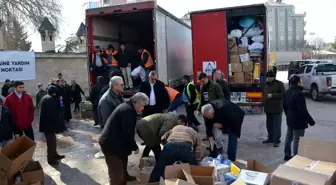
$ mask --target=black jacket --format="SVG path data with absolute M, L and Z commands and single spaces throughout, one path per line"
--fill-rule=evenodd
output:
M 228 100 L 220 99 L 222 100 L 218 100 L 212 101 L 209 103 L 214 107 L 215 113 L 214 117 L 213 119 L 208 121 L 206 125 L 206 132 L 209 137 L 213 136 L 213 124 L 216 123 L 221 123 L 223 126 L 222 131 L 223 129 L 223 132 L 227 131 L 232 134 L 236 135 L 239 139 L 241 134 L 241 129 L 245 114 L 243 110 L 240 107 Z
M 110 116 L 107 121 L 105 126 L 99 139 L 99 143 L 104 153 L 110 153 L 122 158 L 131 154 L 131 152 L 139 149 L 134 138 L 135 134 L 135 128 L 137 120 L 137 113 L 134 108 L 134 105 L 129 101 L 124 103 L 123 103 L 116 108 Z
M 284 83 L 275 79 L 274 81 L 270 82 L 266 82 L 264 87 L 263 96 L 264 112 L 268 114 L 279 114 L 283 112 L 283 107 L 282 107 L 285 90 Z M 271 98 L 268 98 L 267 95 L 270 94 L 272 95 Z
M 290 87 L 286 92 L 284 97 L 283 108 L 285 113 L 287 117 L 287 126 L 295 130 L 298 129 L 304 129 L 308 128 L 308 123 L 309 125 L 313 125 L 316 123 L 315 122 L 309 113 L 307 109 L 305 98 L 299 86 L 291 86 Z
M 63 104 L 67 107 L 70 107 L 71 103 L 71 99 L 70 88 L 68 85 L 62 86 L 56 85 L 57 89 L 57 91 L 56 95 L 58 98 L 59 99 L 62 95 L 63 100 Z
M 61 119 L 61 111 L 57 104 L 59 101 L 57 97 L 52 97 L 51 95 L 47 94 L 42 99 L 40 105 L 40 118 L 39 131 L 43 133 L 59 133 L 64 131 L 65 129 L 65 125 L 64 125 L 62 120 Z
M 69 86 L 70 93 L 72 102 L 76 103 L 80 103 L 82 100 L 81 94 L 85 95 L 85 94 L 81 87 L 77 84 L 76 83 L 74 88 L 71 86 Z
M 7 97 L 9 88 L 10 88 L 10 85 L 8 85 L 4 84 L 2 88 L 2 92 L 1 95 L 5 97 Z
M 222 79 L 215 81 L 221 86 L 224 96 L 224 97 L 226 100 L 230 100 L 231 95 L 230 92 L 228 85 L 226 81 Z
M 96 65 L 96 56 L 97 58 L 96 52 L 91 52 L 89 56 L 89 67 L 93 69 L 94 71 L 98 69 L 98 67 Z M 106 55 L 103 53 L 102 52 L 99 56 L 101 60 L 102 64 L 102 66 L 105 70 L 107 68 L 107 64 L 104 62 L 104 58 L 106 58 Z
M 169 107 L 170 103 L 170 99 L 164 83 L 158 80 L 157 80 L 155 84 L 154 85 L 154 89 L 156 101 L 156 106 L 161 110 L 167 109 Z M 141 83 L 140 92 L 142 92 L 144 93 L 150 98 L 151 89 L 150 82 L 146 81 Z
M 3 106 L 1 111 L 0 126 L 0 142 L 7 141 L 13 139 L 13 137 L 14 135 L 19 133 L 19 132 L 16 126 L 15 121 L 12 117 L 11 111 L 7 108 Z
M 124 52 L 121 50 L 120 49 L 116 57 L 118 62 L 119 66 L 120 67 L 124 68 L 128 66 L 129 63 L 131 63 L 131 55 L 130 55 L 131 53 L 126 50 Z
M 91 90 L 90 95 L 90 100 L 92 104 L 94 109 L 97 109 L 101 95 L 100 94 L 103 88 L 104 88 L 104 84 L 103 83 L 99 83 L 99 82 L 95 84 Z

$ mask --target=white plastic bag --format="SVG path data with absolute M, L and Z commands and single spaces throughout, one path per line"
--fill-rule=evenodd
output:
M 260 34 L 264 31 L 262 30 L 261 29 L 256 27 L 257 28 L 251 28 L 246 32 L 246 31 L 245 29 L 244 32 L 245 32 L 247 33 L 243 36 L 249 37 L 253 37 L 258 35 L 262 35 Z
M 235 29 L 230 32 L 230 36 L 234 38 L 240 38 L 242 35 L 242 31 L 238 29 Z
M 264 44 L 263 43 L 255 42 L 251 44 L 248 49 L 251 50 L 262 50 L 264 48 Z
M 145 71 L 143 68 L 143 67 L 140 66 L 136 68 L 131 72 L 132 78 L 133 76 L 136 80 L 136 78 L 140 77 L 142 81 L 145 81 L 146 72 Z
M 252 36 L 252 41 L 262 43 L 264 42 L 264 36 L 262 35 L 258 35 L 253 37 Z

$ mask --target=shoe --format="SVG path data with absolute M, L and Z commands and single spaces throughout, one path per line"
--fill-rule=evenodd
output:
M 60 160 L 65 158 L 65 155 L 61 155 L 57 154 L 55 157 L 56 160 Z
M 267 139 L 261 142 L 264 144 L 274 143 L 273 142 L 273 141 L 269 139 Z
M 94 126 L 98 126 L 99 124 L 100 123 L 95 123 Z
M 279 148 L 280 144 L 279 142 L 275 142 L 273 145 L 273 147 L 277 148 L 278 146 Z
M 206 137 L 201 140 L 203 141 L 209 141 L 209 139 L 210 138 Z
M 59 164 L 59 162 L 55 160 L 51 160 L 53 161 L 48 161 L 48 164 L 51 166 L 55 166 Z
M 128 175 L 127 176 L 126 178 L 128 182 L 135 181 L 137 180 L 136 177 Z
M 288 160 L 292 159 L 293 156 L 285 156 L 284 159 L 284 161 L 290 161 Z
M 142 146 L 146 145 L 145 142 L 142 142 L 141 144 Z

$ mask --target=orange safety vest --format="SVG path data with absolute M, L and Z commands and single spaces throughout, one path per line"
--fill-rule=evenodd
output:
M 169 96 L 170 100 L 170 102 L 171 104 L 179 93 L 178 91 L 174 89 L 169 87 L 165 87 Z
M 112 54 L 111 54 L 110 51 L 108 50 L 106 50 L 106 54 L 109 55 L 110 55 L 110 53 L 112 56 L 112 63 L 110 64 L 108 60 L 108 58 L 104 58 L 104 62 L 109 66 L 118 67 L 118 62 L 113 55 L 115 55 L 119 52 L 116 50 L 114 50 Z
M 144 53 L 148 53 L 149 56 L 148 59 L 145 64 L 145 67 L 148 68 L 154 65 L 154 63 L 153 58 L 152 58 L 150 53 L 148 51 L 144 49 L 141 55 L 141 59 L 143 60 L 143 57 Z

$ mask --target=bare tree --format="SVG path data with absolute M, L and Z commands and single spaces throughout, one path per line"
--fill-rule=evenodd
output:
M 79 43 L 78 40 L 73 40 L 69 39 L 71 40 L 66 40 L 65 43 L 66 43 L 65 45 L 61 45 L 59 49 L 58 48 L 58 52 L 69 53 L 77 53 L 79 52 L 78 47 Z
M 21 28 L 30 26 L 36 30 L 37 30 L 41 23 L 44 17 L 48 17 L 58 31 L 60 25 L 61 17 L 61 12 L 62 8 L 58 0 L 0 0 L 0 19 L 4 22 L 3 25 L 4 32 L 6 35 L 4 38 L 7 42 L 11 40 L 15 40 L 14 36 L 15 34 L 15 27 L 14 22 L 20 23 Z M 10 49 L 17 49 L 15 48 L 7 48 Z

